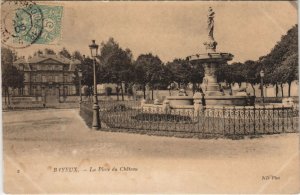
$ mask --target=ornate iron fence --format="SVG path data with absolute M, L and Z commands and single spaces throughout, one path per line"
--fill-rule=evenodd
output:
M 270 134 L 294 132 L 298 132 L 298 119 L 299 111 L 298 106 L 282 107 L 284 106 L 265 106 L 255 107 L 251 106 L 241 107 L 203 107 L 198 111 L 191 109 L 172 109 L 168 111 L 163 110 L 162 107 L 156 107 L 153 109 L 142 109 L 139 102 L 135 101 L 127 101 L 123 102 L 113 101 L 108 102 L 100 101 L 100 113 L 102 122 L 106 124 L 110 128 L 135 130 L 135 132 L 155 131 L 187 133 L 218 136 L 219 135 L 223 136 L 238 135 L 247 135 Z M 90 104 L 82 104 L 82 112 L 91 112 L 91 108 Z

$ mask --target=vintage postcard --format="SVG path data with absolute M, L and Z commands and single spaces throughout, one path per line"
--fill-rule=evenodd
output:
M 164 193 L 229 194 L 233 193 L 272 194 L 296 194 L 300 192 L 299 147 L 299 126 L 298 5 L 295 1 L 80 1 L 1 1 L 1 64 L 3 171 L 3 192 L 9 194 L 88 194 L 159 194 Z

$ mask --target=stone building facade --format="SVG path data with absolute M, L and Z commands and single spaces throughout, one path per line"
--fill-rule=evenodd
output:
M 24 73 L 24 88 L 21 90 L 14 91 L 15 95 L 22 96 L 43 97 L 47 97 L 47 99 L 61 100 L 67 96 L 76 94 L 76 87 L 73 81 L 74 74 L 76 65 L 77 65 L 81 62 L 77 60 L 72 60 L 59 55 L 37 55 L 27 60 L 25 58 L 21 58 L 15 61 L 14 64 L 18 69 Z

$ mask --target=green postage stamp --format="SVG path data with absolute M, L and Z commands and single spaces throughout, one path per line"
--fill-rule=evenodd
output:
M 24 48 L 29 46 L 33 44 L 57 44 L 61 40 L 61 36 L 63 11 L 63 6 L 39 5 L 34 2 L 28 1 L 8 1 L 3 3 L 2 4 L 2 18 L 1 25 L 2 43 L 8 47 L 17 48 Z
M 39 5 L 40 8 L 42 12 L 44 18 L 43 23 L 43 28 L 42 32 L 40 36 L 35 43 L 38 44 L 54 44 L 58 43 L 61 38 L 61 32 L 63 8 L 62 6 Z

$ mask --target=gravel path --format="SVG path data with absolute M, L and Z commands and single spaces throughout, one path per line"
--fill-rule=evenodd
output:
M 160 193 L 281 193 L 294 193 L 299 192 L 299 142 L 299 134 L 270 135 L 261 138 L 237 140 L 218 139 L 204 140 L 153 136 L 95 131 L 88 129 L 78 114 L 78 109 L 48 109 L 44 110 L 4 112 L 3 117 L 4 159 L 4 189 L 6 193 Z M 63 172 L 65 167 L 74 172 Z M 267 180 L 262 176 L 274 176 Z M 117 171 L 113 171 L 115 167 Z

